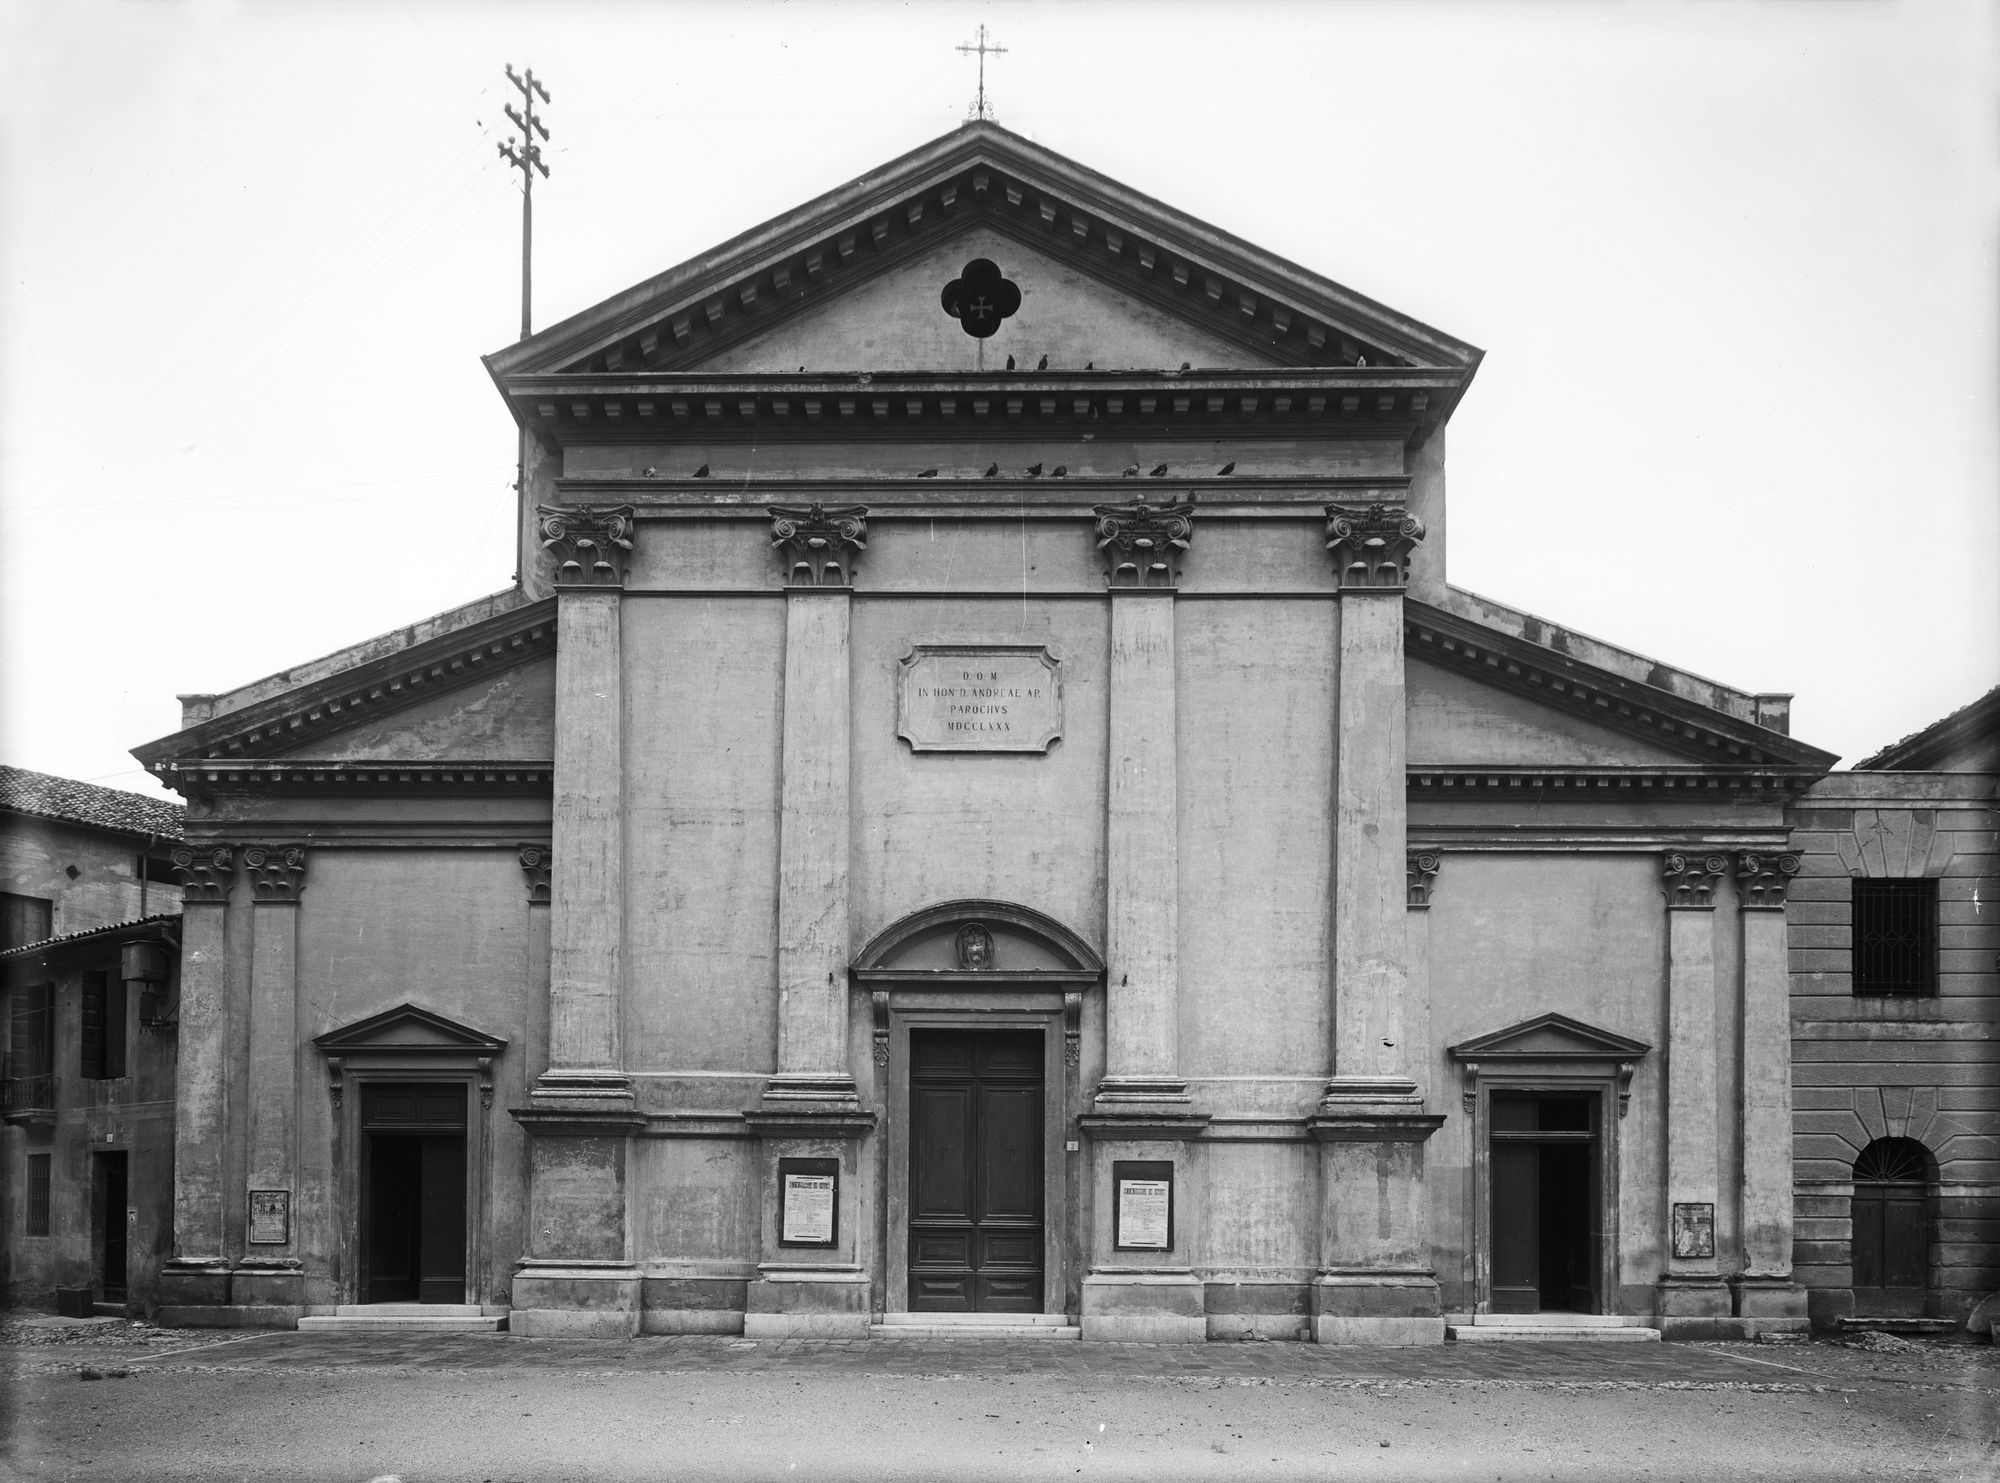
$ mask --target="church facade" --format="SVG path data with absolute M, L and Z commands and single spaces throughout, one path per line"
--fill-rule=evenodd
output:
M 859 1334 L 974 1315 L 1116 1339 L 1435 1343 L 1451 1315 L 1565 1312 L 1693 1337 L 1803 1328 L 1807 1297 L 1794 1278 L 1787 808 L 1835 759 L 1788 736 L 1787 697 L 1742 693 L 1450 586 L 1444 434 L 1480 351 L 994 126 L 977 122 L 487 359 L 523 437 L 519 582 L 509 591 L 226 694 L 188 697 L 184 729 L 137 754 L 188 801 L 173 1259 L 161 1280 L 169 1318 L 274 1323 L 373 1301 L 478 1305 L 531 1334 Z

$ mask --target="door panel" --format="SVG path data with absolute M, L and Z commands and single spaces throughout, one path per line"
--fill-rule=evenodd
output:
M 1490 1188 L 1492 1272 L 1492 1311 L 1499 1313 L 1533 1313 L 1540 1308 L 1539 1149 L 1531 1143 L 1495 1143 L 1492 1148 Z
M 368 1142 L 365 1291 L 364 1302 L 414 1301 L 418 1274 L 419 1195 L 421 1186 L 421 1139 L 402 1135 L 371 1135 Z
M 923 1311 L 1040 1312 L 1043 1300 L 1043 1042 L 1039 1031 L 917 1031 L 911 1037 L 910 1307 Z
M 1854 1300 L 1859 1315 L 1889 1317 L 1921 1316 L 1925 1312 L 1930 1284 L 1926 1187 L 1918 1183 L 1856 1183 L 1851 1204 Z
M 421 1139 L 419 1256 L 420 1268 L 418 1302 L 460 1304 L 466 1300 L 465 1287 L 466 1228 L 465 1223 L 465 1145 L 462 1135 L 431 1135 Z

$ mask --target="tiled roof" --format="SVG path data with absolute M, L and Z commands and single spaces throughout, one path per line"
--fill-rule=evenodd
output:
M 1989 759 L 1996 751 L 1996 732 L 2000 732 L 2000 685 L 1975 700 L 1926 727 L 1854 764 L 1854 770 L 1927 770 L 1947 765 L 1956 753 L 1977 756 L 1982 745 Z
M 182 914 L 176 912 L 153 915 L 120 923 L 80 930 L 60 935 L 0 952 L 0 963 L 40 953 L 54 948 L 75 944 L 87 939 L 113 937 L 138 928 L 179 921 Z
M 0 810 L 82 824 L 131 835 L 154 835 L 178 840 L 183 833 L 184 806 L 146 796 L 0 764 Z

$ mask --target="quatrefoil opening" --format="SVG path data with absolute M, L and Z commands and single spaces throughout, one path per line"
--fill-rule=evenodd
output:
M 987 338 L 997 333 L 1002 321 L 1014 314 L 1021 305 L 1021 294 L 1017 285 L 1004 277 L 998 265 L 981 257 L 968 263 L 960 276 L 946 285 L 941 294 L 941 303 L 946 313 L 957 319 L 964 332 L 978 338 Z

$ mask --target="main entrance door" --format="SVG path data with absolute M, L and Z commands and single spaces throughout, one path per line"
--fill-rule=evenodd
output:
M 1023 1313 L 1043 1311 L 1043 1054 L 1042 1031 L 911 1031 L 910 1139 L 909 1306 L 914 1311 Z
M 1544 1311 L 1597 1312 L 1600 1295 L 1596 1292 L 1602 1225 L 1598 1120 L 1600 1099 L 1594 1094 L 1555 1094 L 1494 1092 L 1491 1103 L 1490 1232 L 1492 1312 L 1529 1313 Z
M 363 1169 L 361 1291 L 364 1302 L 464 1303 L 465 1299 L 466 1247 L 466 1088 L 462 1085 L 388 1085 L 363 1087 L 361 1118 Z
M 99 1293 L 103 1301 L 117 1303 L 126 1301 L 128 1276 L 128 1155 L 124 1150 L 95 1154 L 93 1198 L 98 1236 Z

